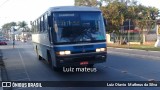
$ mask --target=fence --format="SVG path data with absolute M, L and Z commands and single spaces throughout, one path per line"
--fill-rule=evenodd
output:
M 137 43 L 138 42 L 139 43 L 144 42 L 142 43 L 151 42 L 156 42 L 157 36 L 156 31 L 152 31 L 152 33 L 149 32 L 148 34 L 141 34 L 137 32 L 130 32 L 129 34 L 127 33 L 120 34 L 118 35 L 114 33 L 109 34 L 105 35 L 107 36 L 107 43 L 121 43 L 125 42 L 128 43 L 126 42 L 133 43 Z

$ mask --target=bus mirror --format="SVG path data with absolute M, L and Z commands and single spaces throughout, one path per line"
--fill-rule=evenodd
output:
M 106 28 L 107 25 L 107 21 L 104 17 L 104 24 Z

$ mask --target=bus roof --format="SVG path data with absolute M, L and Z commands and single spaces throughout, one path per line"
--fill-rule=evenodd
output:
M 49 11 L 54 12 L 67 11 L 100 11 L 97 7 L 93 7 L 81 6 L 62 6 L 58 7 L 51 7 L 50 6 Z

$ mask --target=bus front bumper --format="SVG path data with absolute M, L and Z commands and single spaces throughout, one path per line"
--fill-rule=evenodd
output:
M 66 66 L 64 67 L 71 66 L 81 66 L 83 63 L 84 61 L 84 66 L 86 64 L 87 65 L 92 64 L 105 62 L 107 58 L 107 52 L 94 52 L 90 53 L 84 53 L 74 54 L 61 56 L 57 56 L 56 59 L 57 63 L 56 61 L 56 66 L 59 67 L 63 67 Z

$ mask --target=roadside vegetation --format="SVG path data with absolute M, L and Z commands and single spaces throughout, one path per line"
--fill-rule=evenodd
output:
M 108 22 L 108 26 L 106 27 L 107 33 L 110 33 L 114 31 L 118 34 L 121 27 L 122 26 L 123 26 L 124 21 L 127 21 L 129 19 L 133 21 L 134 25 L 136 25 L 140 27 L 141 29 L 148 28 L 146 29 L 151 29 L 154 25 L 154 21 L 159 14 L 159 12 L 158 8 L 154 7 L 145 6 L 141 4 L 136 0 L 75 0 L 75 5 L 78 6 L 94 6 L 98 7 L 102 10 L 103 14 L 103 15 L 107 21 Z
M 155 7 L 145 6 L 138 2 L 138 0 L 75 0 L 75 5 L 78 6 L 90 6 L 99 7 L 102 11 L 104 17 L 107 21 L 106 32 L 109 34 L 116 34 L 114 35 L 118 36 L 119 44 L 123 43 L 123 39 L 122 37 L 124 33 L 121 32 L 124 32 L 130 30 L 138 30 L 139 38 L 140 36 L 139 42 L 140 40 L 141 44 L 144 44 L 143 37 L 143 36 L 148 34 L 154 27 L 155 29 L 156 21 L 160 15 L 159 9 Z M 133 24 L 131 26 L 124 23 L 128 23 L 127 24 L 130 22 Z M 144 31 L 145 29 L 145 33 Z
M 24 21 L 21 21 L 17 22 L 11 22 L 7 23 L 2 26 L 2 31 L 6 33 L 10 32 L 8 31 L 12 29 L 11 28 L 19 27 L 18 28 L 18 29 L 22 28 L 24 32 L 25 31 L 30 31 L 30 28 L 29 28 L 27 23 Z M 15 30 L 16 30 L 16 29 L 15 28 Z

